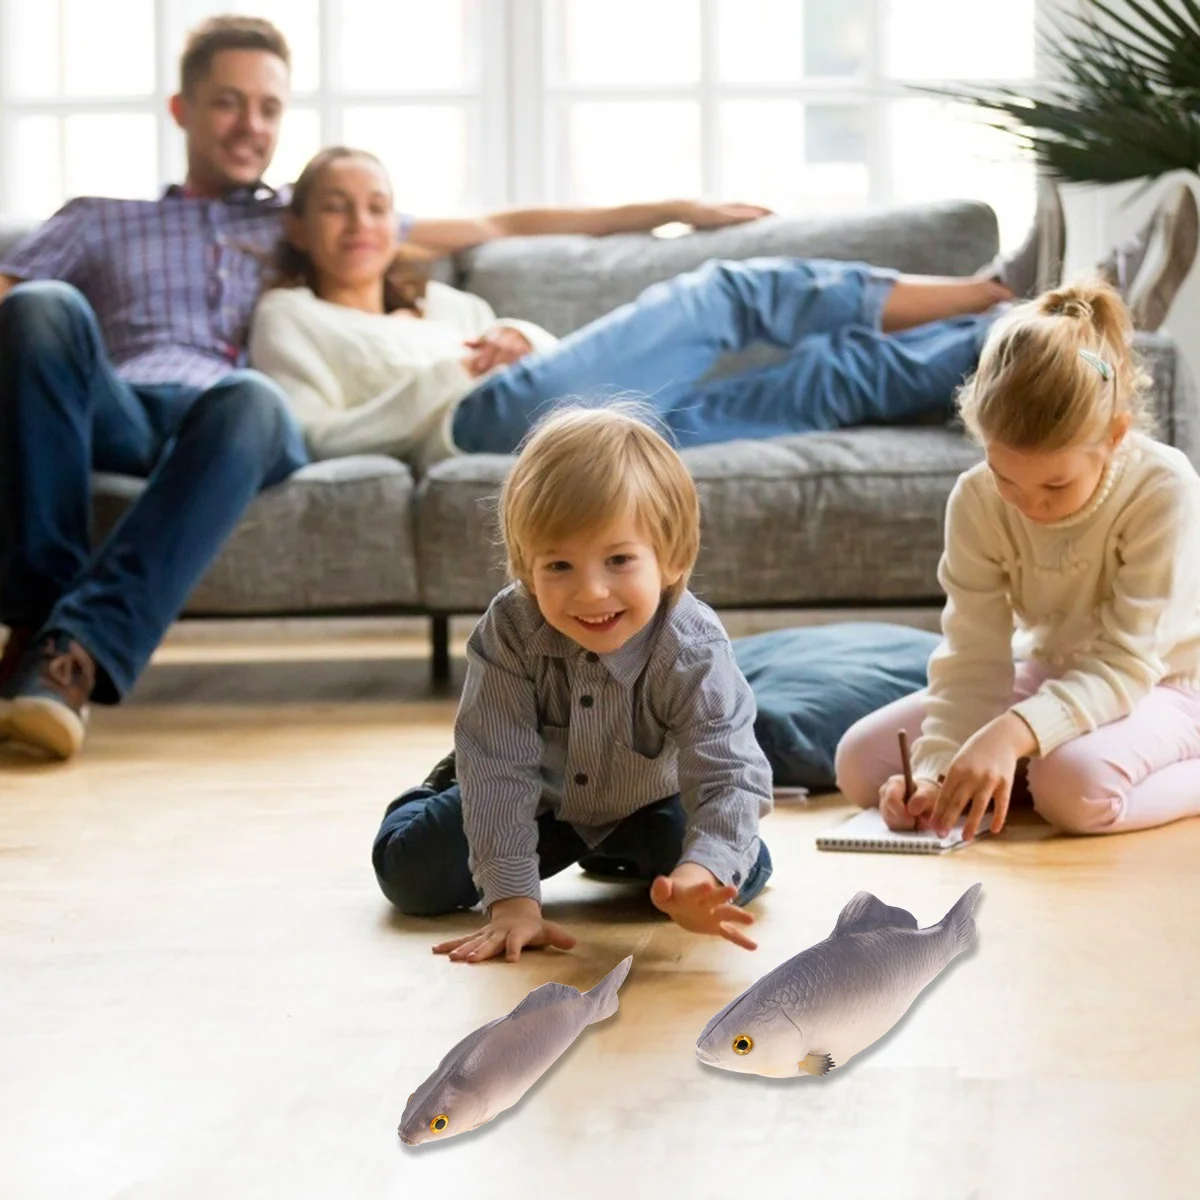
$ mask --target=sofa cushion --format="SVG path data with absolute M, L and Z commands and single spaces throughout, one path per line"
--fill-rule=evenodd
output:
M 835 217 L 799 218 L 776 216 L 741 225 L 669 239 L 633 234 L 594 238 L 570 235 L 505 238 L 490 242 L 459 256 L 461 286 L 483 296 L 499 315 L 528 319 L 561 336 L 635 298 L 646 286 L 696 268 L 709 259 L 782 255 L 866 262 L 911 273 L 963 275 L 972 273 L 995 255 L 999 241 L 995 214 L 987 205 L 974 202 L 954 202 Z
M 710 604 L 723 608 L 828 605 L 840 603 L 921 603 L 939 600 L 936 570 L 941 550 L 944 505 L 957 476 L 980 457 L 979 449 L 953 428 L 863 428 L 758 441 L 739 441 L 684 450 L 683 458 L 697 482 L 702 508 L 702 546 L 691 587 Z M 496 515 L 498 489 L 513 460 L 509 457 L 477 455 L 440 462 L 421 480 L 417 492 L 417 551 L 423 603 L 433 609 L 454 612 L 481 612 L 505 579 Z
M 186 604 L 185 615 L 240 615 L 291 614 L 405 608 L 418 604 L 412 513 L 413 478 L 406 467 L 387 457 L 365 456 L 313 464 L 257 497 Z M 141 480 L 108 474 L 94 476 L 93 508 L 96 539 L 103 537 L 145 485 Z
M 757 705 L 756 738 L 770 762 L 775 784 L 827 791 L 835 787 L 834 756 L 842 736 L 857 721 L 884 706 L 927 686 L 927 663 L 939 639 L 935 633 L 899 625 L 862 622 L 780 630 L 733 640 L 735 656 L 754 693 Z

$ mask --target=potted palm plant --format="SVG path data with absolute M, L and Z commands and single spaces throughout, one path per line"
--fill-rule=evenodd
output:
M 1195 0 L 1091 0 L 1083 14 L 1063 16 L 1051 23 L 1054 32 L 1042 35 L 1043 46 L 1055 69 L 1053 79 L 1025 90 L 998 85 L 974 90 L 939 88 L 937 94 L 968 102 L 996 114 L 995 126 L 1015 134 L 1049 174 L 1065 182 L 1108 184 L 1139 179 L 1150 181 L 1173 170 L 1200 171 L 1200 4 Z

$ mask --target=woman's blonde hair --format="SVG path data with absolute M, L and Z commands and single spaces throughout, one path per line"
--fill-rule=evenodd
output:
M 637 404 L 621 402 L 602 407 L 559 407 L 530 433 L 500 495 L 500 520 L 510 577 L 532 590 L 532 564 L 535 557 L 557 543 L 629 514 L 652 546 L 664 571 L 681 571 L 680 580 L 663 591 L 670 604 L 684 591 L 699 550 L 700 503 L 694 482 L 676 451 L 647 421 L 649 415 Z
M 1147 428 L 1146 394 L 1151 381 L 1132 353 L 1130 315 L 1118 292 L 1097 278 L 1061 287 L 1016 307 L 994 324 L 982 352 L 976 372 L 959 393 L 958 406 L 968 430 L 980 441 L 995 441 L 1015 449 L 1053 451 L 1103 440 L 1117 417 L 1128 412 L 1133 425 Z

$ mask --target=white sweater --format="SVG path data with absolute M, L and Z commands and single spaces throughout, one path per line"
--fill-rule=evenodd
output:
M 305 434 L 310 454 L 315 460 L 373 452 L 408 459 L 421 469 L 456 452 L 449 432 L 457 403 L 487 376 L 471 377 L 462 362 L 471 353 L 463 344 L 502 324 L 523 332 L 536 351 L 555 345 L 558 339 L 538 326 L 521 320 L 499 320 L 484 299 L 430 280 L 421 318 L 410 314 L 377 315 L 325 302 L 304 287 L 269 289 L 258 302 L 251 325 L 249 351 L 251 364 L 280 383 Z
M 1157 684 L 1166 681 L 1200 685 L 1200 478 L 1181 451 L 1132 433 L 1114 455 L 1094 497 L 1080 513 L 1052 525 L 1035 525 L 1002 500 L 985 462 L 962 474 L 949 498 L 939 579 L 947 597 L 942 620 L 943 641 L 930 660 L 929 689 L 922 735 L 913 748 L 913 774 L 932 781 L 945 772 L 961 745 L 987 722 L 1011 708 L 1031 726 L 1043 756 L 1068 740 L 1125 716 Z M 1011 705 L 1015 655 L 1043 662 L 1054 675 L 1026 700 Z

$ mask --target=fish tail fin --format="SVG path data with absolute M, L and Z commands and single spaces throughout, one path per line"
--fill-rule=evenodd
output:
M 982 887 L 982 883 L 976 883 L 969 888 L 952 907 L 939 924 L 940 928 L 948 930 L 952 941 L 952 958 L 970 949 L 975 945 L 977 934 L 973 911 Z
M 628 974 L 633 960 L 631 956 L 627 956 L 590 990 L 583 995 L 592 1000 L 594 1007 L 589 1023 L 596 1023 L 613 1015 L 618 1010 L 618 991 Z

